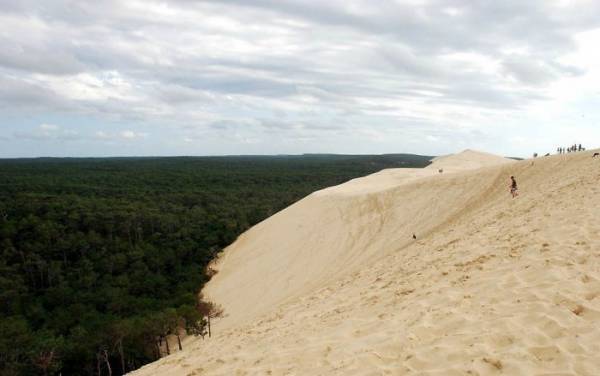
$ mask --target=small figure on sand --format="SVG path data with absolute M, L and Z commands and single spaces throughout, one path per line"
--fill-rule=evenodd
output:
M 417 238 L 415 234 L 413 232 L 412 237 L 415 241 Z
M 514 198 L 518 196 L 518 192 L 517 183 L 514 176 L 511 176 L 510 179 L 511 179 L 510 192 L 513 198 Z
M 600 156 L 600 153 L 599 152 L 595 152 L 593 155 L 593 158 L 598 157 Z

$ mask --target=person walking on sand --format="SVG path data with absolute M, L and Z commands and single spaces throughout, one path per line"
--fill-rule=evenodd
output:
M 511 179 L 510 192 L 513 198 L 514 198 L 518 196 L 518 192 L 517 183 L 514 176 L 511 176 L 510 179 Z

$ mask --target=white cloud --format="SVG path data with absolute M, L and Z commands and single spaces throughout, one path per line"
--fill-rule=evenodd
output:
M 98 131 L 94 133 L 94 138 L 98 140 L 109 141 L 129 141 L 133 140 L 146 138 L 148 135 L 148 133 L 142 132 L 136 132 L 129 130 L 123 130 L 125 131 L 114 132 Z
M 109 140 L 113 139 L 113 137 L 105 132 L 103 131 L 98 131 L 96 132 L 95 133 L 95 138 L 101 140 Z
M 40 130 L 47 131 L 55 131 L 59 129 L 60 128 L 56 125 L 50 124 L 44 124 L 46 123 L 39 125 Z
M 32 140 L 41 141 L 48 140 L 69 141 L 78 140 L 81 138 L 79 132 L 71 129 L 64 129 L 57 125 L 52 124 L 42 123 L 38 127 L 31 130 L 25 130 L 15 131 L 12 136 L 16 139 Z
M 130 130 L 125 130 L 116 132 L 98 131 L 94 132 L 94 138 L 98 140 L 111 141 L 129 141 L 133 140 L 146 138 L 149 134 L 145 132 L 137 132 Z
M 133 131 L 129 130 L 126 130 L 121 132 L 120 131 L 119 135 L 122 139 L 131 140 L 146 137 L 147 134 L 145 133 L 137 133 Z

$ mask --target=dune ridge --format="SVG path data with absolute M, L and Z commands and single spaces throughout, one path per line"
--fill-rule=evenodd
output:
M 271 374 L 276 375 L 351 375 L 384 374 L 469 375 L 505 374 L 512 375 L 559 374 L 595 375 L 600 368 L 600 223 L 596 223 L 600 198 L 600 161 L 591 158 L 591 152 L 547 157 L 518 162 L 474 151 L 434 159 L 433 165 L 421 170 L 387 170 L 315 193 L 250 229 L 226 250 L 215 266 L 220 271 L 207 286 L 204 294 L 223 305 L 228 316 L 215 326 L 216 336 L 210 340 L 188 339 L 184 350 L 140 369 L 132 374 L 191 375 Z M 522 195 L 512 200 L 507 191 L 509 175 L 516 175 Z

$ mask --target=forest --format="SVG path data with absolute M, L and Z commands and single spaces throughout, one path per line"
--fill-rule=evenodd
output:
M 223 314 L 217 303 L 204 301 L 199 292 L 211 276 L 210 261 L 239 235 L 250 227 L 316 190 L 387 168 L 427 166 L 431 157 L 401 154 L 384 155 L 313 155 L 291 156 L 118 158 L 58 159 L 52 158 L 0 160 L 0 375 L 122 375 L 171 352 L 165 339 L 189 335 L 206 336 L 208 320 Z

